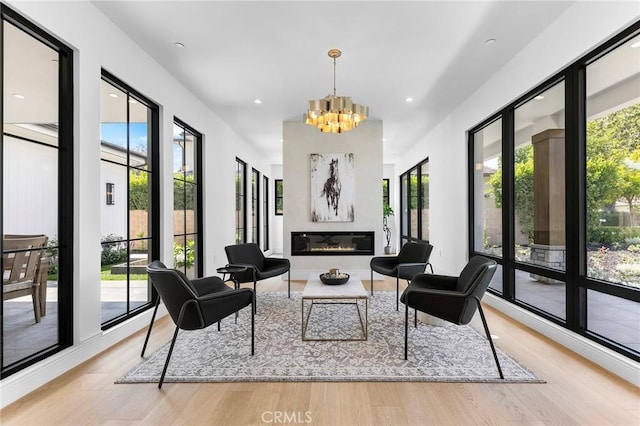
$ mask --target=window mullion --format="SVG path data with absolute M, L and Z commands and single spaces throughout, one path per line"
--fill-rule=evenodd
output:
M 565 149 L 566 155 L 565 175 L 566 189 L 566 287 L 566 322 L 568 328 L 577 331 L 582 331 L 586 330 L 587 307 L 586 288 L 579 285 L 586 273 L 586 172 L 586 94 L 585 71 L 583 67 L 575 65 L 567 70 L 565 78 L 565 89 L 566 111 L 565 125 L 566 139 Z
M 502 195 L 503 251 L 504 266 L 503 267 L 503 295 L 507 300 L 515 300 L 515 254 L 514 250 L 515 234 L 514 179 L 514 150 L 515 141 L 514 109 L 508 109 L 503 112 L 502 117 L 502 151 L 503 155 L 502 166 Z

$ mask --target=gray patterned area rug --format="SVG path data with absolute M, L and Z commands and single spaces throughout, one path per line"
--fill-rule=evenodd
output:
M 250 310 L 246 308 L 241 312 L 236 325 L 232 316 L 222 321 L 221 332 L 215 325 L 203 330 L 180 331 L 165 379 L 166 382 L 319 381 L 399 381 L 543 383 L 536 375 L 499 350 L 499 357 L 505 378 L 500 380 L 488 341 L 470 326 L 434 326 L 418 323 L 418 329 L 413 327 L 413 315 L 410 313 L 409 344 L 409 359 L 404 361 L 404 310 L 395 311 L 395 292 L 378 292 L 369 298 L 368 317 L 368 341 L 301 341 L 301 292 L 293 292 L 289 300 L 284 292 L 266 292 L 258 294 L 258 311 L 255 324 L 255 356 L 250 356 Z M 362 332 L 355 305 L 314 305 L 307 330 L 307 338 L 361 338 Z M 169 343 L 150 355 L 115 383 L 145 383 L 158 381 L 165 361 Z M 364 315 L 364 304 L 360 308 Z

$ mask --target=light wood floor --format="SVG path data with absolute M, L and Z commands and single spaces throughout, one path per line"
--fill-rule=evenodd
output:
M 640 390 L 634 386 L 490 308 L 485 308 L 492 334 L 500 336 L 497 345 L 537 373 L 547 384 L 458 384 L 436 383 L 264 383 L 184 384 L 166 383 L 160 391 L 155 384 L 114 385 L 114 381 L 140 361 L 139 353 L 144 337 L 143 330 L 0 411 L 0 422 L 4 425 L 150 424 L 154 425 L 177 424 L 236 425 L 276 424 L 349 425 L 535 424 L 578 425 L 640 425 Z M 168 341 L 173 330 L 173 323 L 164 317 L 154 329 L 149 350 L 153 351 Z M 259 292 L 287 289 L 281 280 L 269 280 L 259 284 Z M 395 290 L 395 280 L 375 281 L 375 289 Z M 292 282 L 292 290 L 302 290 L 304 282 Z

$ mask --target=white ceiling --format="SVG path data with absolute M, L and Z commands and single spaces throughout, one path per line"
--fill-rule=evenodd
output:
M 231 126 L 240 136 L 268 158 L 278 161 L 281 157 L 282 121 L 300 120 L 309 100 L 324 97 L 332 91 L 332 63 L 326 51 L 337 47 L 344 53 L 337 63 L 337 93 L 370 107 L 370 118 L 384 121 L 384 159 L 391 161 L 404 152 L 450 111 L 497 71 L 573 3 L 560 1 L 513 2 L 503 1 L 324 2 L 166 1 L 93 1 L 101 11 Z M 487 47 L 484 42 L 492 37 L 497 41 Z M 411 104 L 404 101 L 409 95 L 415 99 Z M 175 42 L 184 43 L 184 49 L 176 48 Z M 259 105 L 253 104 L 256 97 L 264 101 Z

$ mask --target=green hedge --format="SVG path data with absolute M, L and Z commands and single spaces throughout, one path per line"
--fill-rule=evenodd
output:
M 598 244 L 606 246 L 619 245 L 624 245 L 626 240 L 632 238 L 640 238 L 640 227 L 628 227 L 606 226 L 599 226 L 588 229 L 587 236 L 588 242 L 592 244 Z

